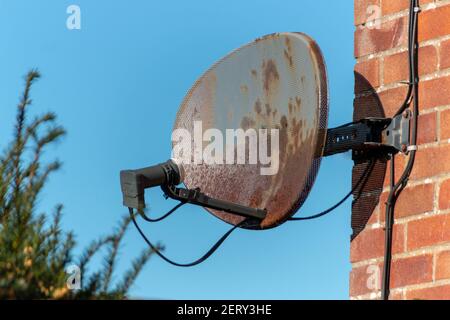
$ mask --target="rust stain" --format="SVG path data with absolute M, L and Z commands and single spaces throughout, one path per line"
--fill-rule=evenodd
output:
M 303 120 L 298 120 L 294 117 L 293 119 L 292 117 L 292 125 L 291 123 L 292 131 L 292 135 L 294 138 L 294 147 L 296 148 L 300 147 L 301 142 L 303 139 Z
M 292 48 L 291 39 L 289 37 L 285 37 L 285 44 L 289 51 L 290 52 L 292 52 Z
M 298 112 L 301 108 L 301 104 L 302 102 L 301 97 L 297 96 L 295 99 L 296 109 Z
M 314 42 L 309 42 L 308 44 L 308 48 L 313 57 L 322 57 L 322 54 L 318 45 Z
M 262 110 L 262 105 L 260 100 L 258 98 L 255 103 L 254 108 L 255 111 L 258 115 L 261 114 Z
M 291 41 L 289 37 L 285 37 L 285 42 L 286 48 L 283 53 L 284 53 L 284 56 L 288 63 L 291 68 L 295 67 L 294 66 L 293 59 L 293 54 L 292 45 Z
M 269 117 L 271 113 L 271 108 L 270 104 L 266 103 L 265 105 L 266 111 L 266 116 Z
M 284 114 L 281 118 L 280 122 L 281 128 L 281 129 L 289 127 L 288 126 L 288 121 L 286 116 Z M 287 142 L 286 140 L 285 142 Z
M 293 66 L 293 58 L 291 54 L 289 54 L 288 50 L 285 49 L 284 52 L 284 56 L 285 58 L 288 62 L 290 67 L 292 68 Z
M 292 98 L 290 98 L 288 104 L 289 115 L 290 114 L 294 113 L 293 112 L 294 107 L 292 102 Z
M 255 121 L 251 118 L 247 116 L 242 117 L 241 126 L 242 129 L 247 130 L 254 127 L 255 125 Z
M 273 59 L 270 59 L 266 61 L 264 59 L 262 67 L 264 78 L 263 82 L 264 84 L 264 91 L 265 91 L 267 95 L 269 95 L 272 89 L 276 91 L 276 88 L 279 83 L 280 77 L 275 63 Z

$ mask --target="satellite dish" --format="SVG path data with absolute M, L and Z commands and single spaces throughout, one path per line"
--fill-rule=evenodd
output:
M 406 152 L 405 146 L 409 146 L 409 130 L 410 114 L 396 115 L 393 119 L 368 117 L 336 128 L 327 129 L 328 111 L 328 97 L 327 78 L 324 60 L 318 45 L 308 36 L 302 33 L 276 33 L 258 39 L 234 51 L 217 62 L 197 80 L 183 101 L 177 114 L 172 137 L 173 145 L 172 159 L 162 164 L 142 169 L 121 171 L 121 183 L 124 205 L 142 212 L 145 207 L 144 190 L 160 185 L 166 196 L 183 202 L 202 206 L 219 218 L 235 226 L 251 229 L 262 230 L 276 227 L 292 217 L 302 205 L 310 192 L 317 174 L 322 157 L 353 150 L 353 160 L 373 158 L 373 150 L 380 155 L 380 148 L 384 148 L 385 153 Z M 252 161 L 264 155 L 271 162 Z M 204 153 L 213 143 L 215 152 Z M 223 141 L 231 130 L 231 139 Z M 266 137 L 267 143 L 263 149 L 264 145 L 262 137 Z M 176 187 L 183 182 L 186 188 Z M 239 145 L 238 130 L 242 139 Z
M 185 173 L 184 183 L 189 189 L 198 188 L 208 196 L 253 208 L 263 208 L 267 210 L 267 216 L 254 229 L 265 229 L 278 226 L 296 213 L 307 197 L 312 187 L 319 168 L 327 125 L 328 109 L 328 96 L 327 79 L 324 60 L 318 45 L 307 35 L 300 33 L 277 33 L 260 38 L 234 51 L 217 62 L 197 80 L 186 96 L 177 113 L 174 130 L 184 128 L 194 136 L 194 122 L 200 122 L 204 133 L 209 129 L 220 130 L 226 137 L 226 130 L 235 129 L 255 129 L 279 129 L 279 150 L 278 163 L 272 165 L 278 167 L 277 173 L 270 175 L 261 175 L 261 164 L 215 164 L 195 163 L 194 159 L 183 165 Z M 207 208 L 212 214 L 233 225 L 239 224 L 245 218 L 219 210 Z M 195 152 L 195 143 L 191 143 L 192 156 Z

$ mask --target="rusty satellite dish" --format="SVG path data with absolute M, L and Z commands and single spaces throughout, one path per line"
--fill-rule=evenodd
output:
M 225 200 L 249 207 L 267 209 L 267 214 L 258 227 L 264 229 L 277 226 L 293 215 L 301 206 L 311 190 L 320 164 L 319 149 L 323 147 L 325 137 L 323 133 L 327 126 L 328 100 L 327 79 L 324 61 L 318 45 L 307 35 L 300 33 L 278 33 L 260 38 L 234 51 L 219 61 L 197 80 L 183 101 L 176 117 L 174 129 L 183 128 L 194 134 L 194 122 L 201 121 L 204 131 L 211 128 L 219 129 L 225 134 L 226 129 L 279 129 L 279 162 L 278 173 L 271 175 L 263 175 L 259 174 L 261 165 L 256 164 L 184 164 L 185 176 L 184 183 L 189 189 L 198 188 L 211 197 Z M 213 214 L 226 222 L 236 225 L 246 218 L 221 211 L 207 208 Z
M 177 113 L 172 136 L 173 150 L 171 159 L 163 163 L 142 169 L 121 171 L 120 177 L 124 205 L 129 208 L 132 218 L 136 209 L 146 221 L 157 222 L 168 216 L 181 205 L 188 203 L 204 207 L 212 214 L 236 227 L 259 230 L 273 228 L 288 220 L 305 220 L 322 216 L 324 212 L 313 216 L 291 218 L 305 201 L 313 186 L 319 167 L 321 158 L 343 152 L 352 151 L 353 160 L 359 163 L 372 162 L 373 158 L 399 152 L 408 153 L 411 114 L 398 114 L 394 118 L 374 117 L 378 115 L 371 109 L 364 113 L 365 118 L 328 130 L 328 85 L 324 60 L 318 45 L 308 36 L 302 33 L 277 33 L 260 38 L 232 52 L 216 63 L 197 80 L 184 99 Z M 179 201 L 179 205 L 159 219 L 149 219 L 143 212 L 145 206 L 144 189 L 160 186 L 166 196 Z M 268 163 L 247 161 L 263 154 L 260 144 L 256 154 L 249 146 L 254 137 L 261 138 L 261 132 L 270 138 L 270 146 L 266 145 L 276 170 L 270 174 L 262 173 Z M 235 135 L 218 146 L 210 156 L 214 158 L 226 155 L 227 162 L 198 161 L 198 156 L 220 137 L 228 137 L 229 130 L 235 133 L 239 131 L 244 134 L 241 153 Z M 353 189 L 344 200 L 364 187 L 368 175 L 366 170 L 354 184 Z M 184 132 L 189 138 L 182 143 L 173 137 L 176 132 Z M 214 132 L 206 140 L 203 132 Z M 200 123 L 200 142 L 197 138 Z M 336 206 L 324 211 L 331 212 Z M 278 148 L 273 148 L 275 140 Z M 186 188 L 180 187 L 182 182 Z

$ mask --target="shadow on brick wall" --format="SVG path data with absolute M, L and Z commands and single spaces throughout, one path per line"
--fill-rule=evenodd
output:
M 382 155 L 373 152 L 367 154 L 361 159 L 354 160 L 354 164 L 352 176 L 352 188 L 355 189 L 353 196 L 351 225 L 353 232 L 351 240 L 355 239 L 368 223 L 374 211 L 379 203 L 384 183 L 387 165 L 387 160 L 386 155 Z M 368 117 L 385 117 L 385 115 L 381 101 L 376 91 L 365 77 L 359 73 L 355 71 L 355 94 L 353 120 L 356 121 Z M 355 188 L 355 186 L 363 178 L 361 185 Z M 361 177 L 368 172 L 367 179 Z

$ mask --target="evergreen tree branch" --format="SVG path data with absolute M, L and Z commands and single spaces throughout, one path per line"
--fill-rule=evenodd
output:
M 153 252 L 146 250 L 135 260 L 121 282 L 113 291 L 110 288 L 118 257 L 120 246 L 130 222 L 127 214 L 121 221 L 118 228 L 110 235 L 91 242 L 78 259 L 81 277 L 89 280 L 81 282 L 81 290 L 71 291 L 67 286 L 68 276 L 65 269 L 72 264 L 75 243 L 73 232 L 62 231 L 61 224 L 63 205 L 56 206 L 52 221 L 47 222 L 46 213 L 38 214 L 36 208 L 37 198 L 45 186 L 49 176 L 60 168 L 61 163 L 56 160 L 49 163 L 42 163 L 42 156 L 47 146 L 57 142 L 66 134 L 65 129 L 56 123 L 56 115 L 50 112 L 36 117 L 28 124 L 28 107 L 31 103 L 30 93 L 33 83 L 41 76 L 33 69 L 26 77 L 24 90 L 18 103 L 12 143 L 11 142 L 0 156 L 0 299 L 59 299 L 63 298 L 84 299 L 120 299 L 124 297 Z M 95 254 L 99 253 L 104 246 L 109 246 L 102 268 L 86 277 L 87 266 Z
M 122 281 L 118 284 L 115 290 L 118 295 L 126 296 L 127 293 L 148 261 L 155 252 L 151 249 L 144 249 L 140 255 L 140 256 L 134 259 L 130 268 L 125 274 Z M 162 251 L 164 249 L 159 243 L 157 246 L 158 250 Z
M 108 255 L 105 260 L 105 266 L 103 282 L 102 289 L 103 292 L 107 292 L 109 287 L 113 272 L 115 267 L 116 259 L 119 250 L 120 244 L 131 221 L 130 217 L 128 215 L 124 215 L 121 223 L 118 229 L 112 237 L 112 240 L 110 244 Z

